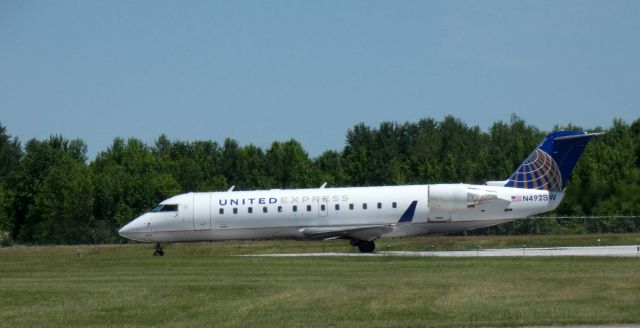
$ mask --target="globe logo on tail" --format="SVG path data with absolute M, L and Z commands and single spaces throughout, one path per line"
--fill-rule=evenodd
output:
M 562 191 L 562 181 L 560 169 L 554 159 L 549 154 L 537 148 L 521 165 L 518 169 L 510 178 L 507 185 L 518 188 L 533 189 L 540 189 L 554 191 Z

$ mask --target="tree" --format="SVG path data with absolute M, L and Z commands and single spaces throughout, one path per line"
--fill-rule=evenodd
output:
M 14 222 L 13 217 L 10 213 L 11 205 L 13 202 L 13 198 L 14 196 L 12 190 L 5 187 L 4 183 L 0 182 L 0 233 L 5 232 L 9 232 L 14 230 Z
M 9 174 L 18 168 L 20 160 L 23 154 L 22 153 L 21 144 L 17 138 L 13 138 L 6 132 L 6 128 L 0 122 L 0 181 L 5 182 Z
M 489 165 L 486 165 L 487 177 L 492 180 L 506 180 L 518 167 L 523 161 L 540 142 L 546 133 L 542 132 L 534 126 L 527 125 L 525 121 L 512 114 L 509 124 L 500 121 L 493 124 L 489 131 L 490 138 L 489 142 L 488 157 Z
M 279 142 L 273 142 L 266 154 L 265 158 L 266 162 L 266 172 L 274 181 L 274 187 L 281 188 L 301 188 L 310 187 L 314 181 L 311 176 L 312 170 L 310 161 L 307 154 L 302 147 L 300 143 L 292 139 L 283 143 Z
M 222 175 L 221 164 L 221 150 L 217 143 L 210 141 L 205 141 L 187 142 L 177 141 L 171 142 L 165 135 L 161 135 L 156 141 L 155 146 L 152 151 L 156 156 L 162 171 L 173 176 L 180 186 L 181 191 L 208 191 L 221 190 L 227 187 L 226 178 Z
M 173 175 L 162 170 L 162 166 L 158 159 L 144 143 L 137 139 L 130 139 L 126 141 L 117 137 L 109 149 L 99 154 L 91 166 L 95 188 L 95 200 L 94 215 L 99 220 L 104 221 L 104 226 L 112 231 L 109 238 L 113 240 L 120 240 L 116 234 L 117 229 L 139 215 L 145 212 L 160 201 L 180 192 L 181 188 Z
M 45 233 L 43 227 L 51 227 L 56 226 L 63 230 L 70 229 L 74 225 L 82 223 L 87 224 L 93 219 L 90 214 L 93 193 L 85 165 L 87 147 L 81 139 L 68 140 L 60 136 L 51 136 L 48 140 L 44 141 L 31 140 L 27 143 L 25 155 L 20 162 L 19 166 L 12 174 L 12 183 L 14 190 L 12 213 L 15 219 L 12 233 L 20 242 L 39 243 L 57 243 L 62 242 L 71 243 L 78 242 L 77 236 L 72 234 L 63 234 L 60 229 L 57 233 L 61 236 L 55 236 Z
M 15 218 L 12 212 L 12 207 L 15 194 L 14 192 L 15 188 L 14 181 L 11 176 L 18 169 L 22 155 L 22 150 L 20 142 L 17 138 L 13 138 L 6 132 L 6 128 L 0 122 L 0 233 L 7 232 L 13 232 L 15 229 Z
M 95 233 L 96 222 L 93 217 L 93 200 L 94 191 L 89 169 L 84 164 L 69 157 L 62 157 L 49 169 L 36 189 L 33 203 L 29 206 L 27 214 L 27 225 L 21 229 L 20 241 L 29 241 L 42 244 L 66 244 L 93 243 L 97 242 Z
M 340 186 L 348 186 L 348 178 L 344 169 L 344 160 L 339 152 L 329 150 L 312 160 L 312 164 L 313 176 L 317 176 L 316 184 L 326 182 L 331 186 L 339 187 Z

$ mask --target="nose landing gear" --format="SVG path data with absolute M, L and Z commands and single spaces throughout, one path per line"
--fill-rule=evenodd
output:
M 157 242 L 154 247 L 153 257 L 154 256 L 163 256 L 164 254 L 164 252 L 160 243 L 158 242 Z

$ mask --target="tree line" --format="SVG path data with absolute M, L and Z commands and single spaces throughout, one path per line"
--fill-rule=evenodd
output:
M 506 179 L 547 134 L 514 115 L 508 122 L 495 122 L 486 132 L 449 115 L 440 121 L 428 118 L 404 123 L 385 122 L 376 127 L 359 124 L 347 131 L 345 146 L 341 151 L 329 150 L 312 159 L 297 140 L 275 141 L 266 149 L 251 145 L 241 145 L 231 138 L 220 143 L 208 140 L 188 142 L 170 139 L 162 134 L 151 146 L 135 138 L 116 138 L 108 149 L 102 151 L 90 162 L 87 157 L 87 146 L 82 140 L 53 136 L 45 140 L 32 139 L 23 144 L 0 124 L 0 234 L 5 244 L 13 241 L 29 244 L 124 243 L 117 233 L 118 228 L 162 200 L 178 193 L 194 191 L 223 191 L 235 184 L 237 190 L 317 187 L 326 182 L 331 186 L 366 186 L 465 182 L 482 184 L 486 181 Z M 631 216 L 640 215 L 640 118 L 629 124 L 621 120 L 614 120 L 609 128 L 596 128 L 589 131 L 607 133 L 590 143 L 569 181 L 566 198 L 550 218 L 518 221 L 470 232 L 476 234 L 572 233 L 601 232 L 640 232 L 640 220 Z M 557 126 L 553 129 L 583 129 L 576 126 Z

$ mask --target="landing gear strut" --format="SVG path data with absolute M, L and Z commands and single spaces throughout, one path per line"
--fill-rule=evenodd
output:
M 368 241 L 352 239 L 349 243 L 353 246 L 357 246 L 361 253 L 370 253 L 374 252 L 375 248 L 375 242 L 373 241 Z
M 154 256 L 163 256 L 164 254 L 164 252 L 160 243 L 158 242 L 157 242 L 154 247 L 153 257 Z

